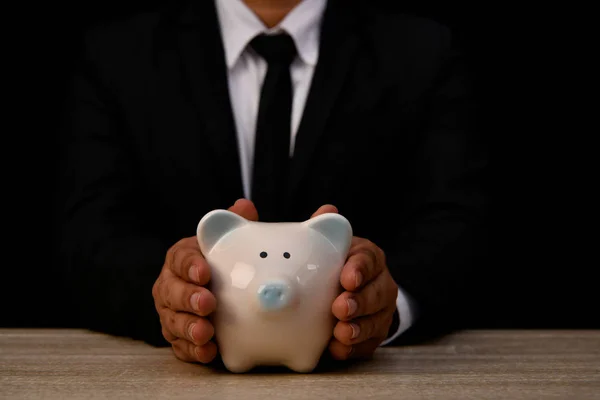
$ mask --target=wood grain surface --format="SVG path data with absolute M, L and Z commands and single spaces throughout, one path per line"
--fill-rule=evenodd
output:
M 236 400 L 271 399 L 571 399 L 600 399 L 600 331 L 466 331 L 453 334 L 431 343 L 413 346 L 379 348 L 371 360 L 323 367 L 310 374 L 299 374 L 280 369 L 257 370 L 247 374 L 235 375 L 218 368 L 181 362 L 175 358 L 169 348 L 155 348 L 141 342 L 80 330 L 0 330 L 0 399 L 130 399 L 232 399 Z

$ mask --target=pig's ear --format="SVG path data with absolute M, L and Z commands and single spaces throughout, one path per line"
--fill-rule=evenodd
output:
M 206 214 L 200 221 L 197 227 L 196 235 L 201 250 L 204 255 L 208 254 L 216 243 L 226 234 L 234 230 L 247 224 L 248 220 L 232 212 L 225 210 L 215 210 Z
M 331 242 L 334 247 L 342 254 L 346 255 L 350 247 L 353 233 L 352 228 L 348 220 L 344 217 L 336 213 L 326 213 L 303 222 L 304 225 L 320 233 Z

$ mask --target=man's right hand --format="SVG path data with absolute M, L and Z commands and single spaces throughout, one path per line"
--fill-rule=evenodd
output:
M 183 361 L 207 363 L 212 361 L 217 354 L 217 347 L 212 339 L 214 335 L 214 328 L 207 317 L 216 309 L 216 300 L 214 296 L 206 287 L 210 279 L 210 269 L 200 250 L 196 237 L 192 236 L 179 241 L 168 250 L 162 270 L 153 287 L 152 293 L 162 326 L 162 334 L 171 345 L 176 356 Z M 258 214 L 253 203 L 249 200 L 241 199 L 228 209 L 249 220 L 258 221 Z

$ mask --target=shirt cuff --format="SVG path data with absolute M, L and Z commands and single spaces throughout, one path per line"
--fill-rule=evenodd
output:
M 412 326 L 415 312 L 415 306 L 414 302 L 407 293 L 402 290 L 401 287 L 398 287 L 398 295 L 396 301 L 397 309 L 399 316 L 399 325 L 397 331 L 393 335 L 389 337 L 380 344 L 380 346 L 384 346 L 392 342 L 404 332 Z

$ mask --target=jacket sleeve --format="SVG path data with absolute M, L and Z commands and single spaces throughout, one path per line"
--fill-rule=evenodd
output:
M 169 243 L 153 228 L 153 201 L 144 191 L 133 163 L 136 154 L 131 150 L 124 121 L 114 89 L 100 71 L 92 55 L 88 50 L 79 62 L 70 88 L 62 133 L 58 218 L 60 229 L 58 237 L 59 257 L 66 284 L 70 292 L 72 318 L 78 325 L 94 330 L 141 339 L 154 344 L 165 344 L 162 338 L 159 318 L 155 310 L 151 289 L 160 272 Z
M 411 298 L 412 327 L 405 333 L 407 338 L 444 332 L 465 323 L 474 305 L 482 299 L 477 298 L 490 274 L 486 269 L 487 239 L 487 150 L 485 134 L 476 123 L 473 83 L 466 68 L 462 53 L 453 44 L 449 31 L 442 27 L 440 31 L 440 61 L 436 79 L 427 97 L 424 123 L 412 162 L 407 218 L 404 227 L 385 249 L 389 266 L 395 280 Z

